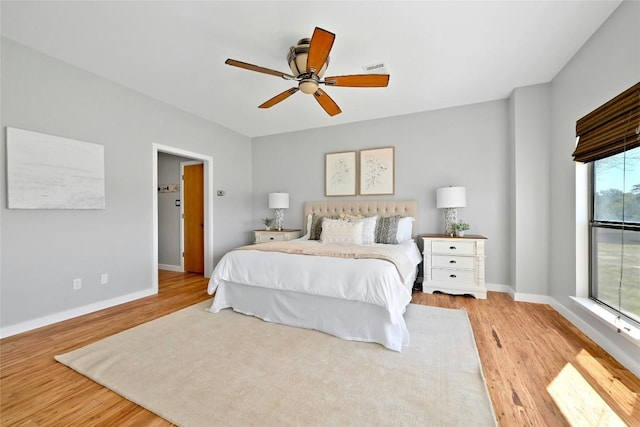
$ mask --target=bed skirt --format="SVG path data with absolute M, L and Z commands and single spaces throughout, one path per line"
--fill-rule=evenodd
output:
M 364 302 L 343 300 L 330 297 L 310 295 L 292 291 L 270 289 L 221 281 L 216 291 L 214 299 L 209 311 L 216 313 L 223 309 L 230 308 L 237 312 L 257 317 L 266 321 L 321 331 L 346 340 L 378 343 L 391 350 L 401 351 L 402 347 L 409 345 L 409 335 L 404 318 L 400 316 L 401 321 L 393 325 L 389 312 L 382 307 Z

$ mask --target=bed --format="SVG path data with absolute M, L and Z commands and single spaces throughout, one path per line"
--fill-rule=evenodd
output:
M 225 254 L 215 268 L 208 285 L 208 292 L 215 295 L 209 311 L 215 313 L 227 308 L 271 322 L 317 330 L 348 340 L 378 343 L 392 350 L 399 351 L 409 344 L 409 335 L 403 315 L 411 299 L 411 294 L 421 256 L 415 243 L 417 210 L 417 201 L 322 201 L 305 203 L 303 237 L 289 242 L 275 242 L 242 247 Z M 397 237 L 395 244 L 370 243 L 362 244 L 360 237 L 364 240 L 373 222 L 377 232 L 386 224 L 396 224 L 397 231 L 392 227 L 381 229 L 391 239 Z M 323 227 L 322 232 L 323 240 L 309 240 L 318 229 L 319 221 Z M 400 238 L 402 227 L 404 235 Z

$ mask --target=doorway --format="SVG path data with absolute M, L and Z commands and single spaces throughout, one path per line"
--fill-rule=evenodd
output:
M 198 224 L 201 224 L 203 239 L 203 273 L 205 277 L 209 277 L 213 269 L 213 157 L 169 146 L 153 143 L 152 146 L 152 179 L 153 183 L 152 190 L 152 227 L 153 241 L 152 284 L 152 288 L 157 294 L 158 290 L 158 248 L 159 250 L 158 237 L 159 232 L 158 223 L 158 153 L 165 153 L 190 159 L 202 165 L 203 221 Z

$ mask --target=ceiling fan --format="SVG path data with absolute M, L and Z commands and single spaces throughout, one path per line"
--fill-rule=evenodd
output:
M 387 87 L 390 75 L 386 74 L 362 74 L 326 77 L 322 79 L 329 62 L 329 54 L 336 35 L 316 26 L 311 39 L 305 38 L 298 41 L 297 45 L 290 48 L 287 58 L 292 74 L 282 72 L 231 59 L 225 60 L 226 64 L 249 70 L 267 74 L 298 82 L 298 87 L 290 88 L 261 104 L 258 108 L 269 108 L 284 100 L 298 91 L 308 94 L 312 94 L 324 110 L 331 116 L 341 113 L 341 109 L 318 85 L 353 87 Z

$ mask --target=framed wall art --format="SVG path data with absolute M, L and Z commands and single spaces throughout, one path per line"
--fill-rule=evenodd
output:
M 7 175 L 8 209 L 105 209 L 105 186 L 104 147 L 101 145 L 14 128 L 7 127 Z
M 362 150 L 360 152 L 360 176 L 359 183 L 360 195 L 394 195 L 394 147 L 379 148 Z
M 356 196 L 357 178 L 356 151 L 349 151 L 347 152 L 327 153 L 325 156 L 325 196 Z

